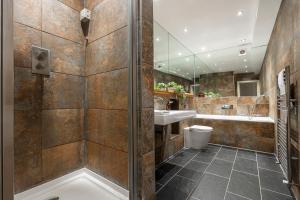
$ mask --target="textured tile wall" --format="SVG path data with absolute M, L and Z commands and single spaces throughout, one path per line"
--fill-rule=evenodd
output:
M 90 25 L 89 38 L 86 51 L 87 99 L 87 167 L 92 170 L 113 181 L 123 187 L 128 188 L 128 55 L 127 0 L 88 0 L 86 3 L 93 13 Z
M 276 76 L 285 66 L 290 66 L 291 72 L 291 82 L 295 87 L 293 96 L 298 99 L 298 108 L 299 106 L 300 93 L 299 84 L 300 78 L 299 74 L 300 70 L 300 56 L 299 52 L 300 50 L 299 46 L 300 36 L 300 2 L 297 0 L 283 0 L 281 5 L 268 47 L 266 55 L 264 60 L 260 78 L 263 91 L 263 93 L 270 96 L 270 115 L 277 121 L 276 98 Z M 291 119 L 297 119 L 292 121 L 291 125 L 294 140 L 298 141 L 298 145 L 291 145 L 295 152 L 299 155 L 299 145 L 300 121 L 299 123 L 300 115 L 298 110 L 298 115 L 292 116 Z M 295 189 L 295 195 L 300 199 L 300 193 L 299 188 L 292 187 Z M 299 169 L 299 161 L 293 169 L 297 168 Z M 297 182 L 299 183 L 299 177 Z
M 236 121 L 220 120 L 198 119 L 193 119 L 193 124 L 200 125 L 209 126 L 214 128 L 210 141 L 211 143 L 220 144 L 237 147 L 273 153 L 275 148 L 274 127 L 274 123 L 266 123 L 246 122 Z
M 194 107 L 200 115 L 201 114 L 224 115 L 240 115 L 247 116 L 250 114 L 254 116 L 269 116 L 269 98 L 267 97 L 262 96 L 258 97 L 238 97 L 235 96 L 231 97 L 194 97 L 193 99 Z M 233 109 L 226 110 L 222 109 L 222 106 L 226 104 L 231 105 L 233 105 Z
M 153 71 L 154 67 L 153 59 L 154 61 L 153 54 L 153 0 L 140 0 L 140 15 L 137 22 L 140 26 L 139 27 L 139 32 L 142 38 L 142 43 L 140 47 L 139 58 L 140 77 L 140 81 L 141 87 L 139 92 L 141 98 L 140 109 L 140 128 L 138 138 L 138 198 L 150 200 L 155 199 L 155 168 L 154 127 L 154 101 L 153 103 L 154 96 L 153 89 L 154 82 Z
M 202 89 L 214 92 L 218 92 L 221 96 L 235 96 L 235 83 L 234 76 L 233 72 L 225 72 L 223 73 L 214 73 L 202 75 L 200 76 L 199 83 Z
M 79 12 L 83 7 L 83 1 L 79 0 L 14 0 L 14 45 L 15 75 L 15 129 L 14 133 L 15 147 L 15 192 L 18 193 L 41 183 L 65 174 L 83 166 L 83 153 L 84 148 L 82 140 L 83 136 L 83 118 L 84 68 L 85 62 L 83 41 L 84 40 L 79 19 Z M 40 46 L 51 50 L 51 77 L 44 77 L 31 73 L 31 45 Z

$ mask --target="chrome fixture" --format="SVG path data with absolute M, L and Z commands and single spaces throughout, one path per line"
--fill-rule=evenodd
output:
M 50 74 L 50 50 L 48 49 L 43 48 L 32 45 L 32 73 L 37 74 L 39 74 L 49 76 Z

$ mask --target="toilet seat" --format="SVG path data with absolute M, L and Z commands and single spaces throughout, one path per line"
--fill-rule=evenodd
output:
M 191 132 L 192 131 L 197 132 L 201 132 L 206 131 L 204 132 L 211 131 L 214 129 L 212 127 L 204 126 L 196 125 L 194 125 L 189 128 Z
M 185 128 L 184 131 L 184 140 L 185 146 L 186 148 L 201 149 L 206 148 L 210 139 L 213 129 L 212 127 L 196 125 L 193 125 L 193 126 Z

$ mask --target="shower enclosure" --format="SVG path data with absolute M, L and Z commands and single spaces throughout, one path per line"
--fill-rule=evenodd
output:
M 89 193 L 94 182 L 104 190 L 111 194 L 110 198 L 124 198 L 137 199 L 154 195 L 154 154 L 153 123 L 147 123 L 153 119 L 153 86 L 152 1 L 128 0 L 76 0 L 72 1 L 58 0 L 2 0 L 1 53 L 1 80 L 2 86 L 1 111 L 2 115 L 1 144 L 2 171 L 1 200 L 23 199 L 43 199 L 52 198 L 73 199 L 92 198 Z M 74 185 L 76 178 L 92 176 L 90 183 L 78 186 L 78 188 L 88 188 L 78 193 L 73 190 L 62 190 L 68 181 Z M 85 8 L 91 11 L 90 23 L 80 21 L 80 11 Z M 101 197 L 102 193 L 96 192 L 94 198 Z M 50 190 L 52 186 L 61 190 Z

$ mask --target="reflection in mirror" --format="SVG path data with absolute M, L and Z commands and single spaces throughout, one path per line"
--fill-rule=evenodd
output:
M 155 86 L 157 90 L 169 91 L 168 83 L 174 82 L 183 87 L 186 92 L 200 97 L 207 96 L 211 97 L 218 96 L 220 97 L 246 95 L 251 95 L 260 96 L 259 87 L 260 72 L 280 3 L 279 1 L 253 1 L 238 2 L 234 5 L 226 6 L 227 9 L 221 12 L 215 17 L 219 20 L 210 19 L 209 8 L 215 3 L 208 3 L 198 2 L 193 6 L 182 3 L 176 3 L 176 5 L 190 8 L 182 10 L 182 16 L 178 15 L 175 10 L 169 8 L 170 0 L 156 2 L 154 5 L 154 38 Z M 253 90 L 254 84 L 244 84 L 240 88 L 242 81 L 256 81 L 256 93 L 249 91 Z M 202 8 L 200 13 L 192 8 L 198 5 L 198 7 L 209 6 L 204 11 Z M 237 12 L 239 7 L 246 7 L 246 10 L 241 11 L 242 15 L 231 15 Z M 241 89 L 245 90 L 249 90 L 242 93 L 237 89 Z
M 156 22 L 154 22 L 154 34 L 155 42 L 154 55 L 155 61 L 154 80 L 156 89 L 162 91 L 173 91 L 179 88 L 183 88 L 185 92 L 190 92 L 191 88 L 194 83 L 194 54 L 169 33 L 161 26 Z M 175 85 L 171 83 L 176 83 Z

